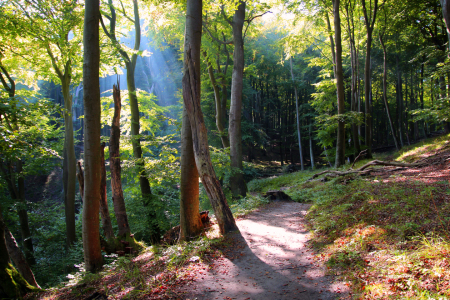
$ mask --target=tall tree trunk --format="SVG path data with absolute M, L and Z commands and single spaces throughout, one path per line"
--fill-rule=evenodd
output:
M 399 144 L 397 140 L 393 123 L 387 98 L 387 54 L 386 47 L 383 40 L 384 31 L 382 36 L 380 33 L 379 37 L 380 43 L 382 47 L 384 56 L 383 67 L 383 98 L 390 126 L 396 149 L 400 150 Z
M 118 225 L 118 236 L 123 237 L 130 233 L 130 229 L 127 216 L 122 187 L 121 178 L 120 141 L 120 118 L 121 106 L 120 87 L 118 83 L 117 86 L 113 84 L 114 113 L 111 126 L 111 133 L 109 145 L 111 180 L 112 199 L 117 223 Z
M 298 136 L 297 134 L 298 142 L 299 152 L 300 158 L 301 168 L 302 172 L 304 169 L 303 154 L 302 150 L 301 135 L 300 121 L 299 110 L 299 104 L 298 100 L 297 87 L 295 83 L 294 73 L 293 72 L 292 57 L 290 57 L 290 64 L 291 78 L 293 82 L 296 105 L 296 116 L 297 126 Z
M 351 60 L 351 94 L 350 98 L 351 104 L 351 111 L 358 112 L 359 114 L 358 105 L 358 63 L 356 46 L 354 28 L 353 7 L 351 7 L 349 11 L 349 6 L 348 4 L 345 6 L 347 14 L 347 23 L 349 35 L 350 52 Z M 352 134 L 353 146 L 357 155 L 361 152 L 359 139 L 358 126 L 356 122 L 351 124 L 352 130 Z M 350 1 L 350 7 L 352 4 Z
M 366 158 L 372 158 L 372 128 L 371 95 L 371 53 L 372 35 L 376 19 L 378 8 L 378 0 L 374 0 L 374 4 L 373 13 L 368 14 L 365 0 L 361 0 L 362 2 L 364 18 L 367 33 L 366 50 L 366 55 L 364 76 L 365 88 L 365 114 L 366 120 L 365 135 L 365 139 L 367 150 Z
M 35 287 L 40 288 L 40 287 L 36 281 L 33 273 L 24 255 L 20 249 L 14 237 L 7 227 L 5 225 L 5 233 L 4 231 L 5 237 L 6 245 L 8 253 L 14 264 L 19 272 L 27 282 L 31 285 Z
M 310 152 L 311 168 L 313 169 L 315 168 L 314 159 L 313 147 L 312 138 L 312 133 L 311 135 L 312 127 L 312 123 L 310 123 L 309 126 L 309 144 Z
M 114 234 L 110 217 L 107 199 L 106 182 L 106 169 L 105 164 L 104 153 L 105 143 L 102 143 L 100 149 L 101 172 L 100 191 L 100 210 L 103 232 L 105 237 L 108 241 L 114 238 Z
M 337 98 L 338 114 L 342 116 L 345 112 L 344 86 L 344 82 L 342 64 L 342 54 L 341 35 L 340 6 L 340 0 L 333 0 L 334 20 L 335 32 L 336 54 L 336 74 L 337 94 Z M 345 122 L 339 117 L 337 133 L 336 152 L 335 168 L 337 168 L 345 164 Z
M 219 182 L 216 177 L 210 158 L 206 126 L 205 126 L 200 104 L 200 55 L 201 35 L 202 17 L 201 19 L 202 5 L 201 0 L 189 0 L 187 5 L 192 5 L 187 11 L 187 20 L 192 21 L 186 24 L 186 29 L 184 67 L 184 75 L 182 80 L 184 104 L 187 112 L 192 133 L 192 139 L 196 166 L 215 213 L 221 234 L 224 234 L 238 229 Z
M 99 64 L 100 60 L 99 37 L 99 19 L 100 15 L 99 6 L 99 0 L 86 0 L 85 5 L 84 31 L 83 40 L 84 49 L 83 78 L 84 95 L 83 100 L 84 104 L 85 160 L 84 183 L 84 197 L 82 223 L 83 246 L 84 252 L 85 269 L 89 272 L 97 272 L 102 266 L 103 261 L 101 251 L 99 225 L 100 186 L 101 176 L 100 171 L 101 167 L 100 154 L 100 120 L 101 114 L 99 80 Z
M 193 145 L 193 137 L 188 112 L 185 107 L 183 108 L 181 138 L 181 163 L 180 194 L 180 241 L 187 241 L 197 236 L 202 232 L 203 228 L 200 218 L 199 209 L 199 175 L 196 164 Z M 197 61 L 195 72 L 198 76 L 200 72 L 200 54 L 202 27 L 202 0 L 188 0 L 187 4 L 185 34 L 185 52 L 189 47 Z M 197 93 L 200 93 L 200 80 L 193 85 L 185 87 L 189 89 L 193 88 Z M 185 75 L 189 76 L 189 70 L 185 64 L 184 69 Z M 185 92 L 183 87 L 183 97 Z M 186 59 L 186 51 L 185 53 L 185 61 Z
M 66 227 L 66 239 L 67 247 L 71 247 L 76 240 L 75 217 L 75 205 L 76 183 L 76 159 L 74 147 L 74 137 L 72 109 L 72 96 L 70 93 L 70 85 L 71 79 L 70 68 L 66 68 L 64 75 L 60 77 L 64 101 L 64 120 L 65 124 L 64 155 L 63 169 L 64 191 L 65 215 Z
M 234 65 L 233 66 L 231 90 L 231 96 L 229 120 L 230 155 L 232 174 L 230 177 L 230 186 L 233 197 L 245 196 L 247 192 L 247 187 L 243 177 L 242 141 L 241 130 L 242 102 L 243 81 L 244 61 L 243 25 L 245 21 L 245 2 L 241 1 L 235 12 L 232 23 L 234 47 L 233 58 Z
M 402 125 L 402 110 L 403 112 L 402 104 L 403 100 L 402 99 L 403 95 L 402 94 L 402 83 L 401 72 L 399 68 L 399 60 L 398 55 L 396 55 L 396 59 L 397 79 L 397 115 L 399 132 L 400 146 L 402 149 L 404 146 L 403 140 Z

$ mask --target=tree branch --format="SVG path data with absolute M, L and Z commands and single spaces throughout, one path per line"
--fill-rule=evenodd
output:
M 227 45 L 228 44 L 233 44 L 233 41 L 225 41 L 225 38 L 224 41 L 219 40 L 219 39 L 212 35 L 212 34 L 208 28 L 207 29 L 206 23 L 203 23 L 203 25 L 204 29 L 208 32 L 209 36 L 215 41 L 221 44 Z

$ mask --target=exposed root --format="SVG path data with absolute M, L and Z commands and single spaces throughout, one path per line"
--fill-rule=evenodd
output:
M 393 166 L 403 168 L 407 168 L 420 167 L 426 165 L 426 162 L 410 163 L 391 162 L 376 160 L 374 160 L 364 165 L 357 169 L 350 169 L 346 171 L 328 170 L 318 173 L 312 176 L 309 180 L 312 180 L 322 175 L 327 174 L 333 174 L 339 176 L 343 176 L 351 174 L 365 175 L 372 171 L 370 168 L 376 166 Z

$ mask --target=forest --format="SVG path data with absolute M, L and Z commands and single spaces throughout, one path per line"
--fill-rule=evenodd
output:
M 0 299 L 303 299 L 450 299 L 450 4 L 449 0 L 320 0 L 314 1 L 172 0 L 2 0 L 0 10 Z

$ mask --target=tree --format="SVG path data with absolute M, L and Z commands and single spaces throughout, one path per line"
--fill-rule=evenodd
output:
M 387 52 L 386 47 L 383 40 L 386 29 L 386 24 L 387 20 L 386 15 L 385 9 L 384 7 L 385 17 L 385 23 L 383 28 L 379 34 L 379 40 L 382 47 L 383 53 L 383 99 L 385 106 L 388 119 L 395 145 L 396 149 L 400 150 L 399 144 L 395 133 L 396 133 L 393 123 L 387 98 Z
M 373 11 L 368 11 L 366 7 L 366 0 L 361 0 L 363 9 L 364 19 L 367 34 L 366 47 L 366 55 L 364 75 L 365 101 L 365 116 L 366 120 L 365 129 L 365 144 L 368 150 L 366 156 L 368 158 L 372 158 L 372 116 L 371 105 L 372 101 L 371 96 L 371 56 L 372 36 L 375 24 L 377 13 L 379 8 L 378 4 L 378 0 L 374 0 Z M 373 2 L 370 0 L 370 4 Z
M 5 237 L 5 229 L 6 227 L 3 219 L 1 205 L 0 207 L 0 297 L 5 298 L 22 298 L 26 292 L 35 290 L 35 288 L 26 282 L 26 281 L 19 272 L 15 269 L 11 263 L 6 244 Z
M 233 42 L 234 46 L 233 59 L 233 66 L 231 90 L 231 96 L 229 122 L 230 154 L 232 173 L 230 177 L 230 186 L 233 197 L 245 196 L 247 192 L 247 187 L 242 172 L 243 168 L 242 151 L 241 119 L 242 115 L 242 97 L 244 69 L 244 50 L 243 29 L 243 25 L 245 21 L 245 14 L 246 2 L 240 1 L 238 6 L 231 21 L 227 19 L 232 27 L 233 33 Z
M 20 0 L 13 0 L 14 9 L 20 13 L 10 17 L 18 29 L 21 42 L 14 41 L 11 47 L 15 47 L 19 56 L 25 58 L 22 63 L 37 71 L 37 76 L 55 81 L 61 84 L 64 101 L 64 114 L 65 132 L 63 158 L 63 182 L 66 224 L 67 246 L 69 247 L 76 241 L 75 226 L 76 165 L 74 145 L 73 117 L 72 112 L 72 96 L 70 92 L 71 83 L 79 80 L 80 71 L 77 67 L 80 57 L 79 45 L 81 41 L 80 27 L 82 14 L 81 5 L 76 1 L 62 3 L 55 0 L 47 0 L 43 1 L 31 0 L 24 2 Z
M 345 106 L 344 97 L 344 81 L 342 63 L 342 54 L 341 33 L 340 8 L 340 0 L 333 0 L 334 22 L 335 32 L 336 54 L 336 72 L 337 98 L 338 114 L 342 116 L 345 112 L 344 104 Z M 343 119 L 339 118 L 338 121 L 337 137 L 336 148 L 336 154 L 335 167 L 337 168 L 344 164 L 345 164 L 345 123 Z
M 85 7 L 84 32 L 83 42 L 84 48 L 84 60 L 83 64 L 84 112 L 85 119 L 84 126 L 85 138 L 84 142 L 85 148 L 84 194 L 83 201 L 82 230 L 85 268 L 87 272 L 97 272 L 102 266 L 102 259 L 100 242 L 99 223 L 100 187 L 101 176 L 100 172 L 101 168 L 100 153 L 100 112 L 99 65 L 100 59 L 99 36 L 99 21 L 100 17 L 99 0 L 86 0 Z
M 192 136 L 192 141 L 196 167 L 211 203 L 218 221 L 220 232 L 224 234 L 229 232 L 238 230 L 220 184 L 215 175 L 214 169 L 211 163 L 207 136 L 207 132 L 200 105 L 200 56 L 201 34 L 201 22 L 202 0 L 189 0 L 186 18 L 191 21 L 186 23 L 186 33 L 184 52 L 184 75 L 182 80 L 184 105 L 188 115 Z M 191 164 L 192 160 L 186 155 L 185 163 Z M 190 203 L 183 203 L 183 206 L 191 204 L 196 199 L 191 199 Z M 192 181 L 186 187 L 192 186 L 196 182 Z M 189 213 L 194 206 L 191 206 L 190 210 L 185 210 L 184 213 Z M 195 231 L 193 223 L 190 228 Z M 188 224 L 189 220 L 186 219 L 184 223 Z M 188 138 L 185 144 L 189 144 Z
M 25 194 L 25 184 L 23 174 L 23 160 L 17 156 L 15 160 L 8 159 L 5 167 L 2 162 L 2 172 L 8 185 L 8 189 L 11 197 L 19 203 L 18 213 L 22 238 L 25 249 L 25 255 L 29 264 L 35 264 L 34 251 L 30 228 L 29 229 L 28 215 Z M 4 54 L 0 52 L 0 80 L 4 89 L 8 95 L 8 100 L 11 110 L 2 114 L 5 119 L 5 127 L 10 131 L 18 134 L 20 129 L 19 125 L 16 92 L 16 86 L 15 81 L 3 65 L 1 60 Z
M 119 229 L 118 234 L 119 237 L 123 237 L 131 232 L 128 221 L 124 199 L 121 179 L 120 150 L 120 117 L 121 105 L 120 88 L 119 83 L 113 86 L 114 114 L 112 121 L 109 148 L 110 160 L 111 180 L 112 200 L 113 202 L 115 215 Z
M 300 124 L 299 107 L 298 100 L 297 87 L 295 81 L 293 70 L 292 61 L 292 56 L 290 59 L 290 66 L 291 76 L 294 86 L 294 90 L 296 105 L 296 118 L 297 122 L 298 140 L 299 153 L 300 157 L 301 168 L 302 172 L 304 170 L 303 155 L 301 139 L 301 129 Z M 312 161 L 312 165 L 313 167 L 313 163 Z
M 125 65 L 127 72 L 127 82 L 128 94 L 131 112 L 131 130 L 133 153 L 136 160 L 136 164 L 139 174 L 139 182 L 144 205 L 147 206 L 151 200 L 152 194 L 150 185 L 145 168 L 145 161 L 142 154 L 142 150 L 140 140 L 140 116 L 138 100 L 136 95 L 135 72 L 136 64 L 140 47 L 141 37 L 141 32 L 138 1 L 133 0 L 134 19 L 127 16 L 125 10 L 122 5 L 122 13 L 124 17 L 133 23 L 135 38 L 133 50 L 132 54 L 127 53 L 126 48 L 116 39 L 116 24 L 117 18 L 116 13 L 116 9 L 113 4 L 112 0 L 108 0 L 108 6 L 110 11 L 110 15 L 104 15 L 109 21 L 109 31 L 106 27 L 102 18 L 100 19 L 103 30 L 110 40 L 113 47 L 117 50 Z M 159 241 L 161 230 L 155 223 L 151 222 L 151 227 L 150 229 L 153 241 Z M 155 220 L 156 216 L 155 212 L 150 212 L 150 218 Z

